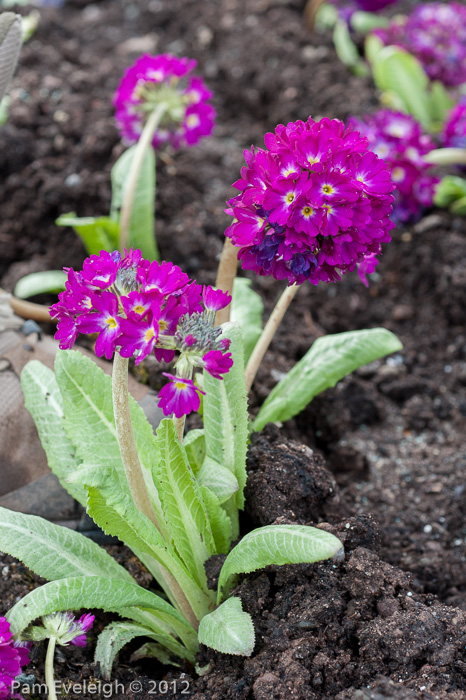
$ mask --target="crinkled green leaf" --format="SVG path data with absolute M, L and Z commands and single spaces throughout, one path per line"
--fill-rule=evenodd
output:
M 235 508 L 242 508 L 244 504 L 244 488 L 246 481 L 246 457 L 248 438 L 248 424 L 247 401 L 244 374 L 244 359 L 241 330 L 237 324 L 230 323 L 223 326 L 222 338 L 229 338 L 231 342 L 230 349 L 234 362 L 233 366 L 222 380 L 215 379 L 209 373 L 204 372 L 204 389 L 206 393 L 204 400 L 204 422 L 207 456 L 231 471 L 235 476 L 239 485 L 239 490 L 232 499 L 232 503 Z M 237 536 L 237 524 L 234 523 L 233 537 Z
M 111 557 L 106 551 L 91 540 L 69 528 L 57 525 L 37 516 L 20 513 L 0 507 L 0 550 L 17 558 L 38 575 L 50 580 L 60 579 L 72 576 L 104 576 L 133 582 L 131 575 Z
M 82 461 L 77 457 L 75 447 L 66 435 L 63 424 L 63 400 L 53 371 L 37 360 L 33 360 L 26 364 L 21 373 L 21 384 L 25 399 L 25 404 L 34 419 L 43 447 L 46 453 L 49 467 L 57 477 L 64 488 L 77 500 L 84 506 L 86 502 L 87 494 L 81 485 L 67 483 L 67 477 L 75 472 Z
M 342 544 L 335 536 L 323 530 L 308 526 L 298 525 L 270 525 L 249 532 L 231 551 L 227 557 L 222 567 L 219 579 L 218 592 L 218 602 L 226 596 L 237 574 L 251 572 L 269 565 L 280 565 L 302 563 L 312 563 L 330 558 L 342 549 Z
M 81 239 L 89 255 L 95 254 L 98 255 L 102 249 L 110 252 L 118 248 L 119 225 L 117 221 L 110 217 L 105 216 L 97 217 L 77 217 L 73 211 L 60 216 L 55 222 L 59 226 L 71 226 Z
M 243 611 L 240 597 L 231 597 L 223 603 L 213 612 L 203 618 L 200 623 L 198 635 L 199 642 L 222 653 L 246 656 L 250 656 L 253 652 L 255 641 L 255 632 L 251 616 Z
M 197 480 L 199 484 L 206 487 L 212 491 L 218 499 L 219 503 L 223 503 L 237 492 L 239 488 L 238 482 L 234 474 L 228 469 L 224 467 L 211 458 L 206 457 L 197 475 Z
M 254 430 L 261 430 L 267 422 L 284 421 L 290 419 L 304 409 L 316 395 L 333 386 L 345 376 L 362 366 L 384 356 L 402 349 L 402 344 L 394 334 L 383 328 L 367 329 L 319 337 L 306 354 L 274 388 L 262 406 L 253 424 Z
M 19 635 L 37 618 L 54 612 L 79 610 L 84 608 L 90 610 L 97 608 L 107 612 L 118 612 L 128 606 L 140 606 L 148 609 L 169 624 L 173 621 L 188 626 L 183 617 L 168 603 L 160 597 L 136 584 L 121 580 L 97 576 L 82 576 L 78 577 L 70 577 L 50 582 L 33 590 L 12 607 L 7 614 L 7 618 L 10 624 L 13 635 Z
M 204 563 L 211 554 L 215 553 L 215 547 L 206 510 L 198 484 L 189 465 L 184 447 L 178 441 L 174 422 L 170 419 L 164 419 L 157 428 L 156 441 L 158 460 L 154 470 L 154 478 L 160 497 L 163 510 L 173 544 L 188 570 L 203 589 L 207 588 Z
M 129 246 L 140 249 L 144 258 L 151 260 L 159 259 L 155 238 L 155 183 L 156 171 L 154 150 L 151 146 L 146 151 L 139 176 L 130 219 L 129 236 Z M 127 179 L 135 152 L 136 146 L 132 146 L 122 154 L 111 170 L 112 192 L 111 214 L 113 218 L 118 219 L 127 184 Z
M 76 445 L 77 455 L 82 462 L 99 470 L 110 469 L 113 473 L 112 479 L 118 479 L 123 493 L 130 493 L 120 453 L 114 419 L 112 393 L 112 379 L 107 375 L 90 359 L 75 350 L 58 351 L 55 363 L 55 374 L 63 398 L 64 416 L 64 427 L 69 439 Z M 148 422 L 142 409 L 130 395 L 130 411 L 136 444 L 146 487 L 162 530 L 164 521 L 156 488 L 153 481 L 152 470 L 157 458 L 152 428 Z
M 63 271 L 55 270 L 48 270 L 29 274 L 21 278 L 17 283 L 13 292 L 15 296 L 22 299 L 26 299 L 36 295 L 47 293 L 57 293 L 65 289 L 65 282 L 67 277 Z
M 0 15 L 0 100 L 3 98 L 8 88 L 16 66 L 22 43 L 22 20 L 21 16 L 12 12 L 6 12 Z
M 95 663 L 99 663 L 101 673 L 104 679 L 109 680 L 111 676 L 112 667 L 115 658 L 121 648 L 137 637 L 147 637 L 159 642 L 165 653 L 166 661 L 169 662 L 170 656 L 170 652 L 181 658 L 188 658 L 194 662 L 194 657 L 187 649 L 177 642 L 174 638 L 160 630 L 157 631 L 128 621 L 119 621 L 112 623 L 105 628 L 98 638 L 95 653 Z
M 251 279 L 236 277 L 234 283 L 230 317 L 232 322 L 238 323 L 241 328 L 243 338 L 244 354 L 244 361 L 246 364 L 262 332 L 262 319 L 264 306 L 261 297 L 251 287 Z
M 231 520 L 215 495 L 210 489 L 201 485 L 201 491 L 208 515 L 215 544 L 216 553 L 227 554 L 230 548 L 232 537 L 232 525 Z
M 205 433 L 203 429 L 195 429 L 189 431 L 184 437 L 183 442 L 189 463 L 192 469 L 194 474 L 197 474 L 206 456 Z

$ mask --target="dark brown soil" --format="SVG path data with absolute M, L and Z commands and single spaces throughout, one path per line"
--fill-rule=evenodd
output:
M 258 639 L 251 659 L 229 658 L 204 649 L 199 663 L 211 662 L 210 670 L 200 678 L 188 667 L 189 696 L 201 700 L 248 699 L 429 700 L 466 698 L 466 528 L 466 491 L 464 433 L 466 410 L 466 241 L 464 220 L 435 210 L 418 223 L 395 231 L 368 291 L 354 274 L 338 284 L 313 288 L 303 286 L 259 372 L 251 403 L 254 412 L 274 384 L 307 350 L 317 335 L 382 325 L 396 332 L 405 346 L 400 354 L 363 368 L 317 399 L 297 418 L 253 437 L 249 459 L 248 503 L 242 529 L 273 522 L 321 523 L 345 540 L 345 561 L 268 570 L 245 578 L 237 591 L 254 620 Z M 339 65 L 328 38 L 308 33 L 303 21 L 304 0 L 105 0 L 93 3 L 69 0 L 63 9 L 42 8 L 39 29 L 23 49 L 11 92 L 10 120 L 0 131 L 0 286 L 10 290 L 21 275 L 37 270 L 80 265 L 86 253 L 72 231 L 54 226 L 56 216 L 72 210 L 83 216 L 107 214 L 110 200 L 109 170 L 123 149 L 113 122 L 112 95 L 124 68 L 143 52 L 172 52 L 198 58 L 199 69 L 214 92 L 219 121 L 214 136 L 188 151 L 160 155 L 157 166 L 157 237 L 162 254 L 204 283 L 213 282 L 227 218 L 222 209 L 241 168 L 243 147 L 262 143 L 263 134 L 280 122 L 324 116 L 343 118 L 375 109 L 378 97 L 368 80 L 354 77 Z M 146 662 L 130 665 L 130 649 L 122 653 L 113 677 L 125 683 L 126 692 L 115 691 L 112 698 L 166 698 L 153 681 L 181 679 L 181 671 Z M 1 556 L 0 614 L 38 582 L 21 565 Z M 96 677 L 90 650 L 65 649 L 58 658 L 57 676 L 65 681 Z M 282 287 L 276 281 L 254 278 L 253 284 L 270 310 Z M 113 550 L 149 586 L 149 581 L 123 549 Z M 43 681 L 42 649 L 27 670 Z M 150 381 L 156 389 L 161 375 L 150 367 Z M 131 691 L 129 682 L 140 678 L 142 692 Z M 99 616 L 96 633 L 107 620 Z M 215 579 L 216 561 L 208 571 Z M 69 692 L 67 698 L 87 697 Z

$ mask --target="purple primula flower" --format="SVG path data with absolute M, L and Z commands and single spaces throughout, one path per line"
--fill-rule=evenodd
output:
M 239 249 L 238 256 L 244 268 L 299 284 L 307 280 L 314 284 L 336 281 L 370 254 L 380 254 L 382 243 L 390 240 L 389 232 L 395 225 L 389 220 L 393 199 L 389 169 L 381 159 L 368 150 L 368 141 L 338 120 L 321 119 L 318 123 L 309 118 L 307 122 L 299 121 L 277 126 L 275 132 L 266 134 L 264 139 L 267 150 L 255 148 L 245 152 L 246 167 L 242 168 L 241 177 L 234 185 L 241 193 L 229 201 L 227 212 L 236 219 L 225 233 Z
M 5 617 L 0 617 L 0 698 L 21 697 L 17 695 L 12 695 L 12 687 L 14 679 L 22 672 L 22 666 L 26 665 L 29 661 L 29 645 L 24 643 L 14 642 L 10 628 L 10 624 Z
M 394 192 L 395 200 L 392 218 L 396 223 L 419 219 L 424 209 L 432 205 L 435 186 L 440 180 L 430 174 L 431 165 L 424 162 L 423 156 L 437 146 L 429 135 L 423 133 L 421 125 L 411 116 L 390 110 L 380 110 L 373 115 L 360 118 L 350 116 L 349 123 L 368 139 L 372 153 L 368 153 L 361 161 L 366 167 L 370 165 L 368 158 L 380 158 L 391 168 L 391 178 L 396 187 Z M 358 174 L 367 192 L 369 186 L 376 192 L 381 183 L 374 183 L 368 180 L 368 174 L 362 172 L 360 166 Z M 371 167 L 368 171 L 373 172 Z
M 418 4 L 410 16 L 404 17 L 398 16 L 392 19 L 388 27 L 374 30 L 374 34 L 386 45 L 396 45 L 406 50 L 418 59 L 431 80 L 438 80 L 447 86 L 457 86 L 466 81 L 466 6 L 453 2 L 447 4 L 434 2 L 426 4 Z
M 450 112 L 446 121 L 442 138 L 442 144 L 444 147 L 461 148 L 466 149 L 466 95 L 460 98 L 458 103 Z
M 330 0 L 331 4 L 335 5 L 338 10 L 340 18 L 348 22 L 353 14 L 353 13 L 359 10 L 372 13 L 376 13 L 383 9 L 387 6 L 395 3 L 399 0 Z
M 93 625 L 95 618 L 93 614 L 86 613 L 79 618 L 76 622 L 77 628 L 81 632 L 69 642 L 75 646 L 81 647 L 85 647 L 87 640 L 87 633 Z
M 206 394 L 195 386 L 192 380 L 178 377 L 167 373 L 162 374 L 171 380 L 169 384 L 165 385 L 159 392 L 159 406 L 166 415 L 174 414 L 176 418 L 180 418 L 184 415 L 198 410 L 200 406 L 200 399 L 199 394 Z
M 142 131 L 148 115 L 161 105 L 165 105 L 165 111 L 153 138 L 154 149 L 165 143 L 169 143 L 175 148 L 185 145 L 191 146 L 212 132 L 215 118 L 215 110 L 208 102 L 213 96 L 199 77 L 188 76 L 196 65 L 196 61 L 188 58 L 178 58 L 169 54 L 152 56 L 144 55 L 126 71 L 115 94 L 116 119 L 124 139 L 131 144 L 137 142 Z
M 59 294 L 59 302 L 50 307 L 51 316 L 59 321 L 56 336 L 60 341 L 60 348 L 68 349 L 73 346 L 79 333 L 97 334 L 95 353 L 110 359 L 116 350 L 125 358 L 134 357 L 137 365 L 152 352 L 158 361 L 171 362 L 179 352 L 180 373 L 190 377 L 195 368 L 201 368 L 219 378 L 230 369 L 232 363 L 230 354 L 226 355 L 229 347 L 229 339 L 220 339 L 221 328 L 214 328 L 216 311 L 231 303 L 230 295 L 219 290 L 196 284 L 178 267 L 169 262 L 151 262 L 142 258 L 139 250 L 132 250 L 122 258 L 119 253 L 102 252 L 101 256 L 93 256 L 85 261 L 83 273 L 65 268 L 68 276 L 65 291 Z M 166 404 L 168 413 L 173 412 Z M 181 401 L 180 406 L 189 404 Z

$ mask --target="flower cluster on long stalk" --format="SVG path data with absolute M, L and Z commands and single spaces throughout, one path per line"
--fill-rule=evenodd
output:
M 132 250 L 122 258 L 118 252 L 110 254 L 105 251 L 85 259 L 81 273 L 67 267 L 66 290 L 59 295 L 59 302 L 51 307 L 50 314 L 59 321 L 56 335 L 62 349 L 72 348 L 79 333 L 97 335 L 95 346 L 96 355 L 110 359 L 116 350 L 125 358 L 134 357 L 137 365 L 152 352 L 159 361 L 172 362 L 178 352 L 176 376 L 165 374 L 172 382 L 161 389 L 159 405 L 167 416 L 173 412 L 179 417 L 199 407 L 199 390 L 191 379 L 194 368 L 202 368 L 220 380 L 233 364 L 227 340 L 218 338 L 221 329 L 214 327 L 215 313 L 231 302 L 230 295 L 219 290 L 196 284 L 177 266 L 169 262 L 151 262 L 142 258 L 140 250 Z
M 395 45 L 404 49 L 416 57 L 421 63 L 425 71 L 431 80 L 438 80 L 447 86 L 457 86 L 466 81 L 466 7 L 458 3 L 452 2 L 447 4 L 436 2 L 425 4 L 419 4 L 408 17 L 395 17 L 386 28 L 375 29 L 374 34 L 380 38 L 384 45 Z
M 168 53 L 154 56 L 144 55 L 126 71 L 115 94 L 116 119 L 124 139 L 129 143 L 137 143 L 148 117 L 161 105 L 163 111 L 159 124 L 155 130 L 152 140 L 154 148 L 169 142 L 175 149 L 185 145 L 191 146 L 212 132 L 215 118 L 215 110 L 208 102 L 212 96 L 201 78 L 189 75 L 196 65 L 196 60 L 187 58 L 178 58 Z
M 226 229 L 226 235 L 239 250 L 238 256 L 244 268 L 293 283 L 301 284 L 307 279 L 313 284 L 336 281 L 366 259 L 380 253 L 382 243 L 390 240 L 389 232 L 394 225 L 389 218 L 392 208 L 394 186 L 390 179 L 390 171 L 382 159 L 368 149 L 368 140 L 338 120 L 325 118 L 317 122 L 310 118 L 305 122 L 299 121 L 277 126 L 274 132 L 265 135 L 266 149 L 252 147 L 244 152 L 246 163 L 241 172 L 241 177 L 234 185 L 241 193 L 229 201 L 228 212 L 236 221 Z
M 422 159 L 425 154 L 436 148 L 436 144 L 428 134 L 424 133 L 422 127 L 412 116 L 391 110 L 380 110 L 373 115 L 360 118 L 350 117 L 349 121 L 361 134 L 367 138 L 372 151 L 385 161 L 390 168 L 392 180 L 396 187 L 394 194 L 395 198 L 392 219 L 396 222 L 403 222 L 418 219 L 425 208 L 432 206 L 435 188 L 440 179 L 430 174 L 431 166 Z

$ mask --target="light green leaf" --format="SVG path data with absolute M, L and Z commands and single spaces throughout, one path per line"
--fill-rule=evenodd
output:
M 363 35 L 367 34 L 374 29 L 387 27 L 389 23 L 388 18 L 374 13 L 359 10 L 351 14 L 350 22 L 351 28 L 355 31 Z
M 439 81 L 433 81 L 431 84 L 431 91 L 429 95 L 430 105 L 430 112 L 434 130 L 439 131 L 442 129 L 449 112 L 453 107 L 455 103 L 450 97 L 444 85 Z
M 81 239 L 89 255 L 95 254 L 99 254 L 102 249 L 111 252 L 118 249 L 119 226 L 117 221 L 112 218 L 106 216 L 96 217 L 77 217 L 73 211 L 62 215 L 54 222 L 59 226 L 71 226 Z
M 205 433 L 203 429 L 196 429 L 188 431 L 183 440 L 183 444 L 185 448 L 189 464 L 192 469 L 194 474 L 197 474 L 206 456 Z
M 155 238 L 155 176 L 156 170 L 154 149 L 150 147 L 146 151 L 139 176 L 131 214 L 129 233 L 129 246 L 140 249 L 144 258 L 151 260 L 159 259 Z M 111 172 L 112 190 L 111 216 L 118 220 L 127 183 L 127 179 L 135 152 L 136 146 L 132 146 L 122 154 L 113 167 Z
M 10 623 L 12 633 L 19 636 L 33 621 L 42 616 L 55 612 L 79 610 L 83 608 L 90 610 L 97 608 L 107 612 L 118 612 L 128 606 L 138 606 L 149 609 L 164 621 L 181 623 L 190 629 L 183 617 L 168 603 L 160 597 L 134 583 L 121 580 L 97 576 L 79 576 L 66 578 L 50 582 L 33 590 L 12 607 L 7 614 L 7 618 Z
M 85 506 L 87 495 L 82 486 L 78 484 L 68 484 L 66 480 L 69 475 L 74 473 L 82 461 L 76 456 L 75 447 L 66 435 L 63 425 L 63 403 L 61 394 L 53 371 L 37 360 L 33 360 L 26 364 L 21 373 L 21 384 L 25 399 L 25 404 L 34 419 L 42 445 L 46 453 L 49 467 L 57 477 L 64 488 L 77 500 Z
M 457 200 L 451 205 L 450 209 L 453 214 L 461 215 L 462 216 L 466 215 L 466 196 Z
M 169 651 L 182 658 L 190 658 L 193 662 L 194 656 L 189 652 L 172 637 L 161 630 L 157 631 L 128 621 L 114 622 L 107 626 L 98 638 L 95 653 L 95 663 L 100 663 L 100 670 L 104 679 L 109 680 L 111 676 L 111 673 L 114 660 L 121 648 L 137 637 L 148 637 L 160 643 L 164 649 L 166 660 L 168 663 L 170 659 Z
M 204 400 L 204 421 L 207 456 L 231 471 L 235 476 L 239 485 L 239 490 L 231 500 L 230 516 L 237 519 L 237 507 L 242 508 L 244 504 L 244 488 L 246 481 L 246 457 L 248 438 L 248 424 L 247 401 L 244 374 L 244 361 L 241 330 L 237 324 L 224 324 L 221 337 L 231 339 L 230 351 L 233 357 L 234 365 L 221 381 L 204 372 L 204 389 L 206 393 Z M 233 537 L 237 536 L 238 529 L 237 522 L 233 522 Z
M 240 597 L 231 597 L 211 613 L 203 618 L 200 623 L 198 635 L 199 642 L 215 650 L 223 653 L 246 656 L 250 656 L 253 652 L 255 641 L 255 632 L 251 616 L 243 611 Z
M 89 358 L 76 351 L 67 350 L 57 352 L 55 364 L 56 377 L 63 399 L 65 430 L 69 438 L 77 447 L 77 455 L 82 463 L 93 466 L 97 470 L 110 469 L 113 473 L 112 479 L 118 479 L 123 493 L 129 494 L 129 489 L 120 453 L 114 420 L 112 394 L 112 379 L 107 375 Z M 146 487 L 159 522 L 162 532 L 164 532 L 164 521 L 157 490 L 153 482 L 152 469 L 157 459 L 153 431 L 142 410 L 130 395 L 130 413 L 139 457 Z
M 20 513 L 0 507 L 0 550 L 17 558 L 37 574 L 49 580 L 61 579 L 71 576 L 102 576 L 119 579 L 133 583 L 131 575 L 110 556 L 105 550 L 89 539 L 70 528 L 59 526 L 39 517 Z
M 244 362 L 247 362 L 262 332 L 262 318 L 264 306 L 260 295 L 251 289 L 251 279 L 236 277 L 234 281 L 231 309 L 231 321 L 238 323 L 241 328 L 244 346 Z
M 365 45 L 364 50 L 367 61 L 372 65 L 376 59 L 377 55 L 384 47 L 383 42 L 374 34 L 368 34 L 365 40 Z
M 174 656 L 170 655 L 162 645 L 148 642 L 140 647 L 134 652 L 132 654 L 130 658 L 130 662 L 133 663 L 144 658 L 156 658 L 159 662 L 165 666 L 171 666 L 180 667 L 184 664 L 179 663 L 174 660 Z M 185 653 L 185 658 L 191 659 Z
M 333 33 L 333 41 L 337 55 L 341 62 L 349 68 L 358 76 L 366 76 L 369 72 L 368 67 L 359 54 L 358 48 L 352 40 L 347 23 L 343 19 L 338 19 L 335 25 Z
M 160 497 L 164 513 L 170 532 L 173 544 L 188 570 L 203 589 L 207 589 L 206 575 L 204 569 L 204 563 L 211 554 L 215 553 L 215 546 L 206 510 L 199 487 L 189 465 L 184 447 L 178 441 L 174 422 L 170 419 L 164 419 L 157 429 L 156 442 L 158 461 L 154 471 L 154 478 Z
M 254 430 L 259 431 L 269 422 L 288 420 L 304 409 L 316 395 L 333 386 L 345 376 L 362 366 L 384 356 L 402 349 L 402 345 L 394 334 L 383 328 L 367 329 L 319 337 L 306 354 L 274 388 L 262 406 L 253 424 Z
M 210 457 L 206 457 L 202 466 L 198 473 L 197 478 L 199 484 L 206 487 L 212 491 L 218 499 L 219 503 L 223 503 L 238 491 L 239 487 L 238 481 L 232 472 L 228 469 L 224 467 Z
M 231 520 L 224 509 L 220 504 L 218 499 L 210 489 L 201 485 L 201 491 L 208 515 L 215 544 L 216 553 L 227 554 L 230 548 L 232 537 L 232 525 Z
M 312 563 L 329 559 L 342 549 L 342 544 L 335 536 L 325 531 L 312 527 L 300 525 L 270 525 L 249 532 L 233 549 L 227 557 L 221 570 L 218 588 L 218 602 L 227 595 L 237 574 L 251 572 L 269 565 L 280 565 L 300 563 Z
M 458 176 L 444 176 L 437 185 L 435 190 L 434 201 L 435 205 L 441 207 L 448 207 L 458 200 L 460 200 L 466 196 L 466 180 Z
M 32 273 L 21 278 L 16 285 L 13 293 L 17 298 L 26 299 L 39 294 L 48 293 L 57 293 L 65 289 L 65 282 L 67 277 L 63 271 L 51 270 L 41 272 Z
M 412 115 L 429 131 L 432 126 L 432 120 L 430 112 L 430 100 L 428 92 L 429 80 L 420 63 L 415 57 L 402 49 L 394 46 L 386 46 L 373 57 L 372 64 L 373 76 L 378 89 L 387 93 L 386 101 L 390 101 L 390 95 L 394 94 L 401 101 L 404 111 Z

